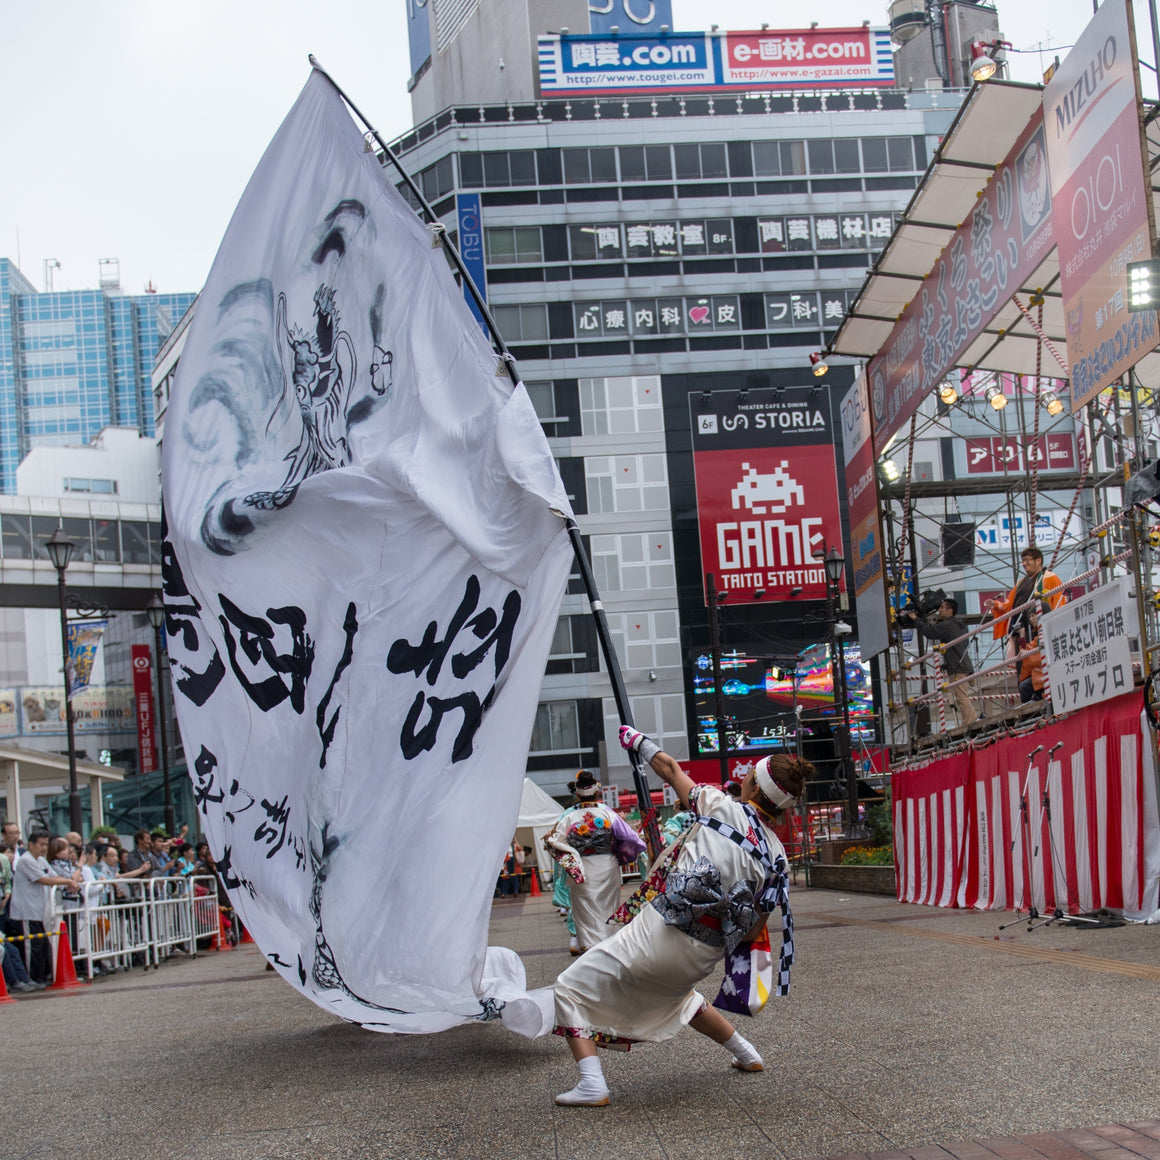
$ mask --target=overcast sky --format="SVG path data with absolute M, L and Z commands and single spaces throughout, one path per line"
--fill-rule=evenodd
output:
M 178 5 L 158 0 L 0 0 L 3 55 L 0 86 L 5 112 L 0 121 L 0 255 L 16 260 L 35 286 L 43 288 L 45 259 L 57 259 L 54 289 L 95 288 L 100 258 L 118 257 L 125 290 L 139 294 L 150 279 L 161 291 L 195 291 L 204 280 L 230 215 L 262 152 L 308 76 L 307 54 L 313 52 L 388 140 L 410 128 L 405 0 L 204 0 Z M 1071 45 L 1092 15 L 1092 0 L 999 0 L 1000 27 L 1017 50 L 1011 73 L 1016 80 L 1038 81 L 1056 46 Z M 721 28 L 794 27 L 797 7 L 782 0 L 672 0 L 676 30 L 704 29 L 707 11 Z M 888 23 L 883 0 L 813 0 L 809 18 L 827 26 Z M 1137 2 L 1141 56 L 1151 60 L 1146 3 Z M 1144 92 L 1155 94 L 1154 75 L 1145 67 Z

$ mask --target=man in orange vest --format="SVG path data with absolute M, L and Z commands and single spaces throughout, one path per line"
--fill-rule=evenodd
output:
M 1060 577 L 1044 568 L 1043 552 L 1033 545 L 1021 551 L 1021 562 L 1025 574 L 1005 600 L 992 599 L 989 603 L 989 609 L 996 622 L 993 627 L 993 639 L 1008 638 L 1008 657 L 1012 659 L 1038 643 L 1039 609 L 1034 605 L 1001 621 L 997 618 L 1035 598 L 1052 610 L 1066 602 Z M 1043 699 L 1044 682 L 1042 655 L 1022 659 L 1019 675 L 1019 690 L 1021 703 Z

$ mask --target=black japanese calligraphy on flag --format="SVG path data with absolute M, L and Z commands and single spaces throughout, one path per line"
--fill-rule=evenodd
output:
M 449 272 L 444 254 L 392 185 L 327 79 L 315 72 L 259 164 L 229 226 L 188 334 L 165 421 L 163 571 L 175 695 L 200 821 L 241 918 L 285 978 L 329 1011 L 378 1030 L 426 1032 L 497 1015 L 524 1032 L 541 1030 L 517 956 L 485 945 L 492 889 L 516 821 L 538 691 L 570 563 L 566 494 L 528 396 L 501 371 Z

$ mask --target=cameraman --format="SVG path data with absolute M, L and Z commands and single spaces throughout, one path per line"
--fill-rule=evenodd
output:
M 903 609 L 897 613 L 898 622 L 905 626 L 916 626 L 923 635 L 934 640 L 947 641 L 954 640 L 964 635 L 967 630 L 963 621 L 959 619 L 957 602 L 953 598 L 944 597 L 937 609 L 937 615 L 933 617 L 922 616 L 912 609 Z M 968 641 L 962 641 L 945 649 L 944 653 L 948 682 L 973 674 L 973 667 L 968 655 Z M 969 726 L 977 720 L 979 714 L 964 684 L 956 684 L 952 689 L 960 721 L 963 726 Z

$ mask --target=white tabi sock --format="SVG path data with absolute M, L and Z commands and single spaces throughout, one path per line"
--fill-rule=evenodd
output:
M 739 1070 L 754 1072 L 763 1070 L 764 1064 L 762 1058 L 753 1045 L 738 1032 L 734 1032 L 732 1036 L 721 1045 L 734 1056 L 731 1065 Z
M 576 1061 L 580 1074 L 580 1081 L 574 1088 L 555 1097 L 555 1104 L 566 1106 L 604 1106 L 609 1104 L 609 1090 L 604 1077 L 600 1060 L 595 1055 Z

